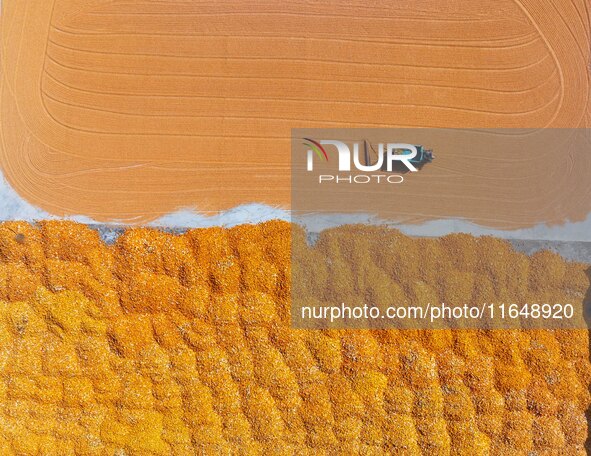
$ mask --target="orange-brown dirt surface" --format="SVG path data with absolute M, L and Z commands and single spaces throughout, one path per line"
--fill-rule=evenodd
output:
M 262 0 L 228 1 L 3 0 L 1 23 L 1 166 L 8 181 L 24 198 L 54 214 L 82 214 L 101 220 L 148 221 L 183 206 L 213 212 L 243 203 L 258 202 L 289 207 L 290 128 L 323 127 L 422 127 L 495 128 L 590 127 L 589 100 L 589 6 L 586 0 L 441 0 L 292 2 Z M 494 156 L 474 151 L 440 151 L 435 162 L 403 185 L 399 211 L 409 218 L 461 217 L 487 225 L 527 226 L 542 222 L 558 223 L 583 219 L 591 211 L 591 189 L 586 184 L 591 168 L 591 153 L 565 150 L 558 156 L 544 150 L 516 157 L 500 149 Z M 403 198 L 427 189 L 440 198 Z M 494 220 L 494 213 L 503 213 L 504 221 Z
M 436 455 L 584 455 L 591 379 L 588 333 L 584 330 L 492 331 L 314 331 L 289 329 L 290 224 L 282 222 L 193 230 L 179 236 L 148 229 L 128 229 L 111 247 L 104 244 L 93 229 L 67 222 L 43 222 L 37 226 L 11 221 L 0 226 L 0 454 L 34 455 L 359 454 Z M 419 255 L 415 266 L 452 254 L 458 263 L 447 262 L 447 272 L 485 273 L 494 290 L 529 287 L 533 290 L 567 289 L 573 295 L 588 293 L 587 265 L 562 262 L 558 257 L 544 253 L 527 260 L 517 283 L 510 282 L 504 264 L 495 261 L 500 250 L 504 259 L 512 253 L 506 243 L 484 237 L 476 259 L 471 236 L 454 236 L 418 242 L 392 233 Z M 364 230 L 340 228 L 326 233 L 324 242 L 336 244 L 341 238 L 364 240 Z M 398 270 L 401 287 L 422 280 L 411 263 Z M 443 298 L 452 299 L 453 289 L 442 288 Z M 491 264 L 481 271 L 475 264 Z

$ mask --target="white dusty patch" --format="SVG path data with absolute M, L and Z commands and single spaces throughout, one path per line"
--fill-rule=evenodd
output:
M 308 231 L 317 232 L 327 228 L 354 223 L 386 225 L 396 228 L 409 235 L 422 236 L 439 236 L 456 232 L 462 232 L 477 235 L 490 235 L 511 239 L 553 240 L 562 241 L 591 241 L 591 213 L 585 221 L 567 223 L 563 225 L 549 226 L 541 224 L 528 228 L 513 230 L 501 230 L 484 227 L 465 220 L 457 219 L 432 220 L 419 225 L 404 225 L 378 218 L 370 214 L 323 214 L 300 217 L 293 220 L 305 226 Z M 164 216 L 150 223 L 149 226 L 156 226 L 180 228 L 194 228 L 216 226 L 230 227 L 241 224 L 262 222 L 275 219 L 288 221 L 292 220 L 290 211 L 262 204 L 246 204 L 212 215 L 205 215 L 191 209 L 183 209 Z M 0 220 L 24 220 L 33 222 L 37 220 L 60 218 L 32 205 L 19 196 L 0 173 Z M 88 224 L 99 224 L 87 216 L 77 215 L 62 218 Z M 123 225 L 117 222 L 101 224 L 117 226 Z

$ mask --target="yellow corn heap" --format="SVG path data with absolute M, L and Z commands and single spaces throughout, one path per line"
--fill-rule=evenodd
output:
M 585 455 L 591 371 L 587 330 L 540 331 L 396 331 L 292 330 L 289 326 L 290 225 L 283 222 L 193 230 L 179 236 L 148 229 L 129 229 L 111 247 L 104 244 L 93 230 L 70 222 L 42 222 L 36 228 L 26 223 L 0 224 L 0 455 L 71 455 L 326 454 L 475 455 Z M 462 268 L 474 267 L 474 239 L 466 235 L 437 240 L 413 240 L 392 232 L 408 251 L 391 261 L 407 261 L 398 271 L 409 284 L 419 280 L 411 274 L 438 273 L 426 269 L 431 257 L 447 258 L 448 270 L 438 283 L 444 298 L 471 285 L 462 280 Z M 528 286 L 554 287 L 582 297 L 590 288 L 584 265 L 566 262 L 542 253 L 530 259 L 520 255 L 520 267 L 532 266 Z M 491 265 L 486 276 L 494 283 L 507 259 L 510 249 L 505 242 L 483 239 L 477 254 Z M 364 236 L 363 228 L 343 228 L 327 233 L 323 242 L 351 236 Z

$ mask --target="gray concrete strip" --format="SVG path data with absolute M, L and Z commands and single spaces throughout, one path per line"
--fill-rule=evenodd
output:
M 538 240 L 509 240 L 509 241 L 517 251 L 530 255 L 541 250 L 549 250 L 557 253 L 567 260 L 591 264 L 591 242 L 577 241 L 560 241 Z
M 566 260 L 587 263 L 591 264 L 591 242 L 581 241 L 563 241 L 507 239 L 517 251 L 530 255 L 541 250 L 548 250 L 556 252 Z M 104 242 L 110 245 L 114 243 L 116 240 L 127 228 L 123 226 L 115 226 L 96 224 L 88 226 L 98 231 Z M 187 231 L 187 228 L 162 227 L 152 228 L 175 234 L 181 234 Z M 318 237 L 319 233 L 308 233 L 308 242 L 313 245 L 316 241 Z

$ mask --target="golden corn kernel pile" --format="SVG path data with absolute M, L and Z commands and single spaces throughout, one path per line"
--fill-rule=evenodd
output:
M 535 331 L 398 331 L 290 330 L 289 287 L 291 226 L 281 221 L 249 226 L 192 230 L 180 236 L 154 230 L 129 229 L 111 247 L 104 244 L 92 229 L 69 222 L 43 222 L 36 226 L 14 222 L 0 224 L 0 455 L 119 455 L 271 454 L 522 455 L 584 455 L 591 379 L 587 330 Z M 473 237 L 455 236 L 434 240 L 413 240 L 392 232 L 393 239 L 408 251 L 388 260 L 404 266 L 390 271 L 404 290 L 445 264 L 449 270 L 439 275 L 441 294 L 468 293 L 461 274 L 476 266 Z M 546 253 L 529 258 L 513 253 L 504 242 L 485 239 L 475 254 L 491 267 L 485 272 L 493 288 L 507 286 L 502 268 L 518 258 L 527 280 L 510 286 L 556 288 L 578 296 L 589 292 L 586 265 L 566 263 Z M 363 228 L 328 231 L 322 242 L 354 237 L 364 238 Z M 438 266 L 428 263 L 438 257 Z

